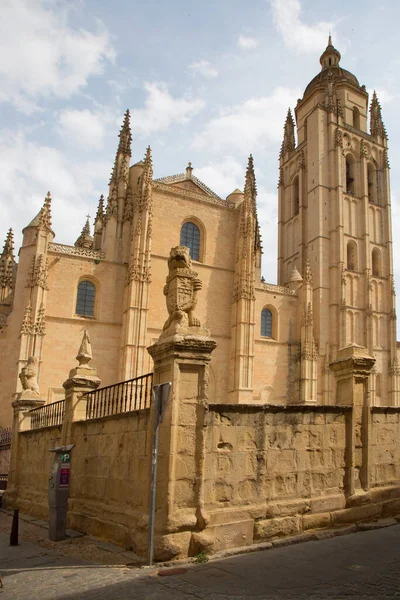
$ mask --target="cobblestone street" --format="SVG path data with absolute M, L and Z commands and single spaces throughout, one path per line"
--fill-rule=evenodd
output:
M 0 533 L 0 570 L 4 586 L 0 591 L 0 598 L 6 600 L 87 600 L 91 599 L 118 600 L 129 599 L 142 600 L 182 600 L 186 599 L 211 600 L 245 599 L 264 600 L 304 598 L 316 599 L 369 598 L 378 600 L 400 596 L 400 564 L 399 559 L 400 525 L 385 528 L 231 557 L 201 565 L 187 565 L 180 574 L 160 577 L 158 568 L 148 573 L 142 569 L 96 563 L 63 554 L 59 551 L 20 539 L 19 547 L 9 547 L 7 533 Z

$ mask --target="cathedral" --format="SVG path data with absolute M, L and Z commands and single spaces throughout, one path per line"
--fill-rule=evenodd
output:
M 321 69 L 305 89 L 294 110 L 287 113 L 279 159 L 278 284 L 266 283 L 261 275 L 262 246 L 257 215 L 257 192 L 252 155 L 243 167 L 244 187 L 222 198 L 196 177 L 190 162 L 183 173 L 154 180 L 150 146 L 142 159 L 133 163 L 132 156 L 143 157 L 141 148 L 132 148 L 129 110 L 124 118 L 106 200 L 101 195 L 92 232 L 88 220 L 74 245 L 58 244 L 52 226 L 51 211 L 58 208 L 48 192 L 41 210 L 24 228 L 22 245 L 16 263 L 12 230 L 8 232 L 0 262 L 0 428 L 11 425 L 13 396 L 22 390 L 19 374 L 32 356 L 37 360 L 39 392 L 48 404 L 64 398 L 63 384 L 73 363 L 84 330 L 89 330 L 95 365 L 103 387 L 153 372 L 153 360 L 146 349 L 158 340 L 167 316 L 163 292 L 171 247 L 188 246 L 193 268 L 202 283 L 195 314 L 217 344 L 210 365 L 210 397 L 215 404 L 298 405 L 333 405 L 346 402 L 345 392 L 338 384 L 334 366 L 342 349 L 359 348 L 375 362 L 367 383 L 371 406 L 399 406 L 400 371 L 397 354 L 389 170 L 387 136 L 375 92 L 370 102 L 364 85 L 340 64 L 341 56 L 330 40 L 320 59 Z

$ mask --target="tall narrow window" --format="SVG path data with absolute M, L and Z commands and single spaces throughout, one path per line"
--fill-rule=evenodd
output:
M 180 240 L 180 245 L 187 246 L 190 250 L 190 255 L 193 260 L 200 261 L 200 231 L 198 227 L 194 223 L 190 222 L 185 222 L 181 229 Z
M 263 337 L 267 337 L 272 338 L 272 313 L 269 309 L 265 308 L 262 310 L 261 317 L 261 336 Z
M 293 207 L 292 214 L 294 216 L 298 214 L 299 214 L 300 195 L 299 192 L 299 178 L 300 177 L 296 176 L 293 182 L 293 189 L 292 187 L 293 193 L 292 203 Z
M 373 276 L 382 277 L 382 259 L 380 250 L 378 248 L 374 248 L 372 252 L 372 274 Z
M 357 271 L 358 266 L 357 263 L 357 247 L 354 241 L 349 241 L 347 245 L 347 269 L 351 271 Z
M 77 293 L 76 309 L 75 312 L 77 315 L 93 317 L 94 315 L 95 292 L 96 290 L 94 284 L 88 280 L 84 280 L 79 283 Z
M 358 108 L 357 107 L 353 107 L 353 127 L 357 129 L 360 129 L 360 113 Z
M 376 173 L 374 167 L 370 164 L 368 164 L 367 169 L 368 194 L 369 202 L 374 203 L 376 203 Z
M 354 195 L 355 191 L 354 180 L 354 162 L 348 155 L 346 158 L 346 193 L 353 195 Z

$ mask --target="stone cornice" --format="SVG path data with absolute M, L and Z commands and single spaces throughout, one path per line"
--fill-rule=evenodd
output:
M 155 181 L 153 181 L 152 187 L 153 191 L 159 191 L 170 195 L 179 196 L 213 205 L 228 209 L 235 210 L 235 206 L 231 203 L 214 197 L 208 196 L 204 194 L 198 193 L 192 191 Z

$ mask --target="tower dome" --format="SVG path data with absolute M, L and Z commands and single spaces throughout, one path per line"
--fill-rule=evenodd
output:
M 316 88 L 325 84 L 327 78 L 332 75 L 334 82 L 337 83 L 345 82 L 360 89 L 360 85 L 356 77 L 349 71 L 340 67 L 341 53 L 333 46 L 331 36 L 329 34 L 328 44 L 325 50 L 320 57 L 321 69 L 320 73 L 312 79 L 305 89 L 304 93 L 304 97 Z

